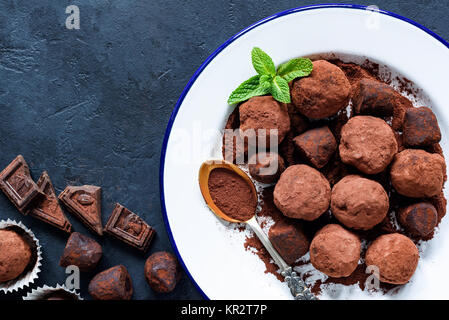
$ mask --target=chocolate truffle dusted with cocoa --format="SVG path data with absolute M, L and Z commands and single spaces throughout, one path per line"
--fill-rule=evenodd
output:
M 292 218 L 303 219 L 309 221 L 315 220 L 329 208 L 331 188 L 328 181 L 318 170 L 306 165 L 294 165 L 287 168 L 281 176 L 274 190 L 274 203 L 285 216 Z
M 74 293 L 63 290 L 58 290 L 60 291 L 56 291 L 49 293 L 38 300 L 72 300 L 76 301 L 80 300 L 78 296 Z
M 298 109 L 293 103 L 288 103 L 287 106 L 288 111 L 290 118 L 290 123 L 292 131 L 296 131 L 296 134 L 300 134 L 304 132 L 308 129 L 310 128 L 311 124 L 309 119 L 300 113 Z
M 310 257 L 312 265 L 318 270 L 329 276 L 338 278 L 343 277 L 347 277 L 352 274 L 357 267 L 360 258 L 361 242 L 358 236 L 336 224 L 328 224 L 319 231 L 317 233 L 313 239 L 310 246 Z
M 153 290 L 163 293 L 167 293 L 173 291 L 181 276 L 179 263 L 175 257 L 171 254 L 167 252 L 156 252 L 150 256 L 147 260 L 145 264 L 145 277 L 147 282 Z
M 411 235 L 421 237 L 425 237 L 433 232 L 437 224 L 438 220 L 438 216 L 436 208 L 431 204 L 427 202 L 420 202 L 408 206 L 399 210 L 398 219 L 401 224 Z
M 357 115 L 370 115 L 383 117 L 384 116 L 392 116 L 394 110 L 396 98 L 398 94 L 393 88 L 386 84 L 376 80 L 368 78 L 362 78 L 356 86 L 352 100 L 354 113 Z
M 122 265 L 118 265 L 102 272 L 96 275 L 90 282 L 88 287 L 88 291 L 91 296 L 96 300 L 130 300 L 132 296 L 133 292 L 133 287 L 131 278 L 126 268 Z
M 78 266 L 81 271 L 86 272 L 92 271 L 97 265 L 102 256 L 102 248 L 95 240 L 88 237 L 77 232 L 73 232 L 69 238 L 67 242 L 59 263 L 61 267 L 66 267 L 70 265 L 74 265 Z
M 444 181 L 444 175 L 446 168 L 444 158 L 438 154 L 432 154 L 423 150 L 407 149 L 396 155 L 392 164 L 390 173 L 391 175 L 391 181 L 393 186 L 399 194 L 409 197 L 417 198 L 424 197 L 431 197 L 440 193 L 442 189 Z
M 361 177 L 357 175 L 349 175 L 340 180 L 332 189 L 331 202 L 331 208 L 332 212 L 337 219 L 346 226 L 350 228 L 365 230 L 371 229 L 385 218 L 388 212 L 389 206 L 389 198 L 383 187 L 378 182 Z
M 419 256 L 418 250 L 414 243 L 407 237 L 398 233 L 393 233 L 378 237 L 368 248 L 366 253 L 365 260 L 367 266 L 375 266 L 379 268 L 380 281 L 393 284 L 404 284 L 408 282 L 413 275 L 418 264 Z
M 256 180 L 263 183 L 273 183 L 277 181 L 282 173 L 285 169 L 285 163 L 282 157 L 276 153 L 272 152 L 261 152 L 253 155 L 249 160 L 249 171 L 251 176 Z
M 307 253 L 309 249 L 309 241 L 305 235 L 300 224 L 296 222 L 292 222 L 290 223 L 284 220 L 282 220 L 275 223 L 270 229 L 268 235 L 270 241 L 278 252 L 280 254 L 287 264 L 291 265 L 297 260 Z
M 329 117 L 334 115 L 339 111 L 347 106 L 349 102 L 351 86 L 343 71 L 335 65 L 324 60 L 318 60 L 313 62 L 313 70 L 310 76 L 298 79 L 294 83 L 291 92 L 292 101 L 301 113 L 311 119 L 320 119 Z
M 331 157 L 337 149 L 337 143 L 334 136 L 330 130 L 327 126 L 322 126 L 324 127 L 315 128 L 307 131 L 296 137 L 295 136 L 294 142 L 296 146 L 300 152 L 313 166 L 317 168 L 321 168 L 325 166 L 328 162 Z
M 30 262 L 32 257 L 31 248 L 24 238 L 14 231 L 6 229 L 2 229 L 0 232 L 0 283 L 6 282 L 14 279 L 20 276 L 24 271 Z
M 441 140 L 441 132 L 435 115 L 432 110 L 426 107 L 422 107 L 418 108 L 411 108 L 406 111 L 403 126 L 403 143 L 408 146 L 419 147 L 428 146 L 437 143 Z
M 364 173 L 369 174 L 376 174 L 382 172 L 390 163 L 398 150 L 398 145 L 391 127 L 382 119 L 370 116 L 357 116 L 352 118 L 342 127 L 341 138 L 339 149 L 341 159 L 344 163 L 352 165 Z
M 258 141 L 250 138 L 255 136 L 258 137 L 261 131 L 266 133 L 267 145 L 271 139 L 270 134 L 270 129 L 274 129 L 277 130 L 277 140 L 279 144 L 282 141 L 287 133 L 290 129 L 290 118 L 288 113 L 286 104 L 282 104 L 278 102 L 271 96 L 256 96 L 239 106 L 241 137 L 249 137 L 248 142 L 254 144 Z

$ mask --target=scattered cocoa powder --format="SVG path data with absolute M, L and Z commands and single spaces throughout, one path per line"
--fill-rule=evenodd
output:
M 253 248 L 255 253 L 264 263 L 266 268 L 265 273 L 270 273 L 277 277 L 277 280 L 284 281 L 283 277 L 278 271 L 279 268 L 277 266 L 272 260 L 271 256 L 257 237 L 253 235 L 246 238 L 244 245 L 245 249 L 249 250 L 249 249 Z
M 254 193 L 250 185 L 240 176 L 236 173 L 230 170 L 221 168 L 216 168 L 211 171 L 208 182 L 208 185 L 211 197 L 214 202 L 221 211 L 232 218 L 241 221 L 245 221 L 254 216 L 257 205 L 257 197 Z

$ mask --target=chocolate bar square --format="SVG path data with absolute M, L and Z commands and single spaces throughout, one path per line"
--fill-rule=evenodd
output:
M 103 235 L 103 230 L 101 218 L 101 188 L 97 186 L 87 185 L 82 186 L 67 186 L 65 190 L 58 196 L 59 200 L 65 205 L 67 209 L 84 223 L 91 230 L 99 235 Z
M 43 197 L 43 195 L 36 183 L 32 180 L 28 165 L 26 163 L 22 155 L 18 155 L 0 174 L 0 188 L 21 213 L 27 215 L 33 205 L 33 204 Z
M 72 226 L 66 217 L 60 206 L 48 173 L 44 171 L 38 181 L 37 184 L 45 196 L 31 211 L 29 215 L 39 219 L 49 224 L 66 232 L 71 233 Z
M 155 230 L 142 219 L 140 217 L 123 206 L 117 203 L 104 229 L 105 232 L 144 252 L 148 250 L 151 241 L 155 234 Z

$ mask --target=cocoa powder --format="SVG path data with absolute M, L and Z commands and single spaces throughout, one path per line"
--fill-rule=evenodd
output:
M 221 168 L 215 168 L 210 174 L 208 182 L 209 191 L 213 201 L 221 211 L 231 218 L 236 220 L 243 221 L 249 220 L 255 213 L 257 205 L 257 197 L 253 192 L 251 186 L 240 176 L 236 173 L 230 170 Z

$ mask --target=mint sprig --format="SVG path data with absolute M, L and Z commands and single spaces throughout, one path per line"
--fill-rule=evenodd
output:
M 232 105 L 250 99 L 251 97 L 271 94 L 273 98 L 280 102 L 287 103 L 291 102 L 289 86 L 288 83 L 296 78 L 308 76 L 312 72 L 313 66 L 312 61 L 307 58 L 295 58 L 281 65 L 276 69 L 273 61 L 270 56 L 259 48 L 253 47 L 251 54 L 253 67 L 257 71 L 258 75 L 252 77 L 244 82 L 236 89 L 232 92 L 228 100 L 228 104 Z

